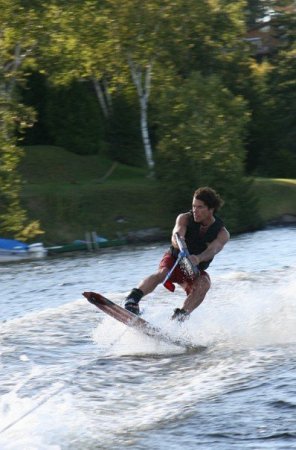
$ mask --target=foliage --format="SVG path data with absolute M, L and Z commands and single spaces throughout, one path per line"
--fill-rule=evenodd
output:
M 250 83 L 247 94 L 249 104 L 249 108 L 251 112 L 251 118 L 248 129 L 248 134 L 246 142 L 247 155 L 246 170 L 248 174 L 256 174 L 258 173 L 262 175 L 267 173 L 270 161 L 268 156 L 274 146 L 274 129 L 271 109 L 272 99 L 269 88 L 269 79 L 272 68 L 271 64 L 267 61 L 258 64 L 254 61 L 252 65 L 252 71 L 250 79 Z
M 165 27 L 162 31 L 163 47 L 163 54 L 160 61 L 170 70 L 184 78 L 189 77 L 191 72 L 198 71 L 205 75 L 219 74 L 222 78 L 225 85 L 231 89 L 239 86 L 242 81 L 240 71 L 244 71 L 248 63 L 248 51 L 243 38 L 246 32 L 244 17 L 244 1 L 226 1 L 220 0 L 210 1 L 202 0 L 198 2 L 194 0 L 171 2 L 171 10 L 166 20 Z
M 230 85 L 238 77 L 234 75 L 233 65 L 239 66 L 245 58 L 242 58 L 244 23 L 241 17 L 244 3 L 240 1 L 227 2 L 222 0 L 210 1 L 181 0 L 177 2 L 154 0 L 126 0 L 123 6 L 119 0 L 104 2 L 90 0 L 83 2 L 65 2 L 49 3 L 46 13 L 46 18 L 48 39 L 46 47 L 42 53 L 42 62 L 45 72 L 58 84 L 67 84 L 73 80 L 89 79 L 96 85 L 99 100 L 105 115 L 109 119 L 114 112 L 112 102 L 112 94 L 123 90 L 130 89 L 132 80 L 138 93 L 140 107 L 134 110 L 141 113 L 141 128 L 144 148 L 148 166 L 153 165 L 147 114 L 150 85 L 156 83 L 160 86 L 165 76 L 164 89 L 168 80 L 168 73 L 180 74 L 184 77 L 188 77 L 191 71 L 198 70 L 208 74 L 216 72 L 223 72 Z
M 1 0 L 0 4 L 1 14 L 0 47 L 0 233 L 6 236 L 25 238 L 30 238 L 41 233 L 38 222 L 29 222 L 26 211 L 22 207 L 20 198 L 21 180 L 17 170 L 23 152 L 17 146 L 17 134 L 22 132 L 26 127 L 30 126 L 34 117 L 33 112 L 19 101 L 17 94 L 17 87 L 23 82 L 25 70 L 29 65 L 34 63 L 34 50 L 36 46 L 36 40 L 38 24 L 38 16 L 34 10 L 26 7 L 19 1 L 13 1 Z
M 22 153 L 17 147 L 18 139 L 33 119 L 32 109 L 25 108 L 19 95 L 20 87 L 27 104 L 38 108 L 38 126 L 28 131 L 25 143 L 54 143 L 85 154 L 108 153 L 114 160 L 141 166 L 144 160 L 140 138 L 140 122 L 145 151 L 152 135 L 153 144 L 157 146 L 157 172 L 167 188 L 176 181 L 178 199 L 174 193 L 175 210 L 190 197 L 192 185 L 213 184 L 226 198 L 228 207 L 224 211 L 235 228 L 241 217 L 245 225 L 255 208 L 244 178 L 246 158 L 248 173 L 295 177 L 295 16 L 278 8 L 284 5 L 292 5 L 292 1 L 218 0 L 128 0 L 124 2 L 117 0 L 50 0 L 46 2 L 15 0 L 0 0 L 1 16 L 0 39 L 0 117 L 1 121 L 0 187 L 3 200 L 1 219 L 7 230 L 14 234 L 26 226 L 26 215 L 20 204 L 20 180 L 17 169 Z M 255 64 L 245 43 L 246 26 L 261 23 L 271 12 L 274 36 L 280 44 L 266 62 Z M 44 83 L 29 78 L 28 91 L 26 83 L 32 72 L 44 75 Z M 247 216 L 243 216 L 242 204 L 248 205 Z M 26 229 L 29 234 L 35 234 L 34 225 Z M 249 119 L 249 134 L 244 133 Z M 180 167 L 186 176 L 180 177 Z M 248 118 L 247 103 L 251 114 Z
M 132 96 L 114 94 L 113 101 L 113 108 L 106 126 L 106 134 L 108 141 L 108 156 L 112 159 L 121 163 L 139 167 L 144 167 L 145 163 L 143 152 L 138 151 L 142 146 L 139 125 L 138 109 L 136 106 L 136 99 Z
M 24 129 L 23 144 L 26 145 L 36 145 L 41 144 L 45 145 L 50 143 L 50 139 L 46 115 L 46 109 L 47 99 L 50 94 L 48 91 L 48 82 L 46 77 L 35 71 L 34 71 L 26 76 L 26 84 L 19 89 L 19 94 L 24 104 L 34 109 L 36 115 L 36 119 L 33 125 L 25 130 Z
M 249 104 L 252 111 L 252 120 L 250 126 L 250 133 L 247 140 L 248 156 L 247 168 L 249 173 L 257 174 L 265 176 L 296 177 L 296 147 L 295 122 L 296 112 L 295 108 L 296 102 L 295 94 L 296 90 L 296 68 L 295 57 L 296 51 L 295 42 L 296 20 L 295 14 L 284 14 L 273 20 L 274 29 L 280 44 L 278 50 L 270 59 L 259 64 L 254 63 L 252 67 L 251 88 L 248 93 Z
M 247 121 L 247 113 L 243 99 L 239 97 L 234 97 L 221 83 L 217 76 L 205 77 L 198 73 L 194 73 L 186 80 L 181 80 L 177 88 L 173 86 L 164 93 L 161 99 L 160 108 L 159 135 L 164 136 L 159 143 L 159 153 L 167 160 L 180 162 L 183 158 L 184 162 L 191 157 L 190 165 L 193 178 L 200 180 L 199 184 L 204 184 L 206 180 L 210 183 L 217 180 L 221 174 L 225 178 L 242 172 L 245 153 L 242 140 L 244 127 Z
M 158 145 L 158 172 L 160 179 L 164 181 L 173 207 L 176 212 L 191 200 L 192 192 L 199 186 L 208 185 L 218 190 L 226 199 L 232 228 L 249 225 L 252 221 L 256 212 L 255 207 L 248 209 L 248 218 L 244 213 L 244 223 L 241 223 L 240 216 L 246 196 L 246 185 L 243 180 L 245 151 L 243 145 L 244 129 L 248 119 L 245 103 L 241 97 L 234 97 L 222 84 L 217 76 L 205 77 L 195 72 L 177 88 L 171 88 L 161 100 L 161 107 L 159 130 L 162 137 Z
M 271 162 L 268 175 L 272 176 L 292 178 L 296 177 L 296 44 L 290 50 L 281 52 L 276 65 L 273 69 L 270 76 L 270 94 L 272 98 L 271 105 L 273 133 L 274 140 L 272 150 L 269 154 Z
M 89 83 L 78 83 L 73 82 L 66 87 L 51 87 L 45 108 L 45 115 L 51 144 L 67 148 L 76 153 L 85 154 L 91 154 L 98 153 L 104 149 L 104 119 L 95 98 L 92 87 Z
M 0 235 L 10 237 L 14 237 L 26 240 L 42 233 L 38 221 L 29 222 L 26 211 L 21 205 L 20 196 L 22 186 L 20 177 L 17 171 L 20 160 L 23 154 L 22 150 L 17 145 L 16 137 L 13 132 L 18 126 L 18 121 L 20 127 L 24 127 L 28 125 L 29 112 L 27 109 L 25 118 L 24 111 L 20 104 L 13 106 L 11 100 L 9 102 L 0 98 Z M 19 111 L 20 115 L 15 114 Z

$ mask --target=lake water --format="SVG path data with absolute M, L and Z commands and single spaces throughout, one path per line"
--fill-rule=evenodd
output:
M 185 338 L 197 346 L 206 346 L 205 350 L 187 351 L 146 337 L 105 316 L 82 297 L 82 291 L 99 291 L 120 305 L 128 292 L 142 278 L 156 269 L 160 258 L 167 246 L 163 244 L 122 248 L 94 253 L 54 257 L 31 262 L 0 266 L 1 291 L 0 310 L 0 450 L 93 450 L 98 449 L 169 450 L 198 449 L 203 450 L 296 449 L 296 227 L 261 230 L 233 238 L 216 258 L 209 269 L 212 280 L 212 288 L 203 304 L 181 325 L 169 320 L 173 309 L 182 305 L 184 295 L 180 287 L 172 294 L 162 286 L 141 302 L 145 318 L 172 336 Z

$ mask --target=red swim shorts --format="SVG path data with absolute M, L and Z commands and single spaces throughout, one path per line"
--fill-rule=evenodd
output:
M 171 283 L 176 283 L 182 286 L 185 290 L 188 296 L 189 292 L 190 294 L 192 283 L 193 285 L 193 280 L 189 277 L 183 272 L 179 265 L 177 265 L 177 266 L 174 270 L 170 278 Z M 163 256 L 159 264 L 159 268 L 162 269 L 166 269 L 170 270 L 173 266 L 174 265 L 176 260 L 170 253 L 171 252 L 166 252 Z M 210 282 L 210 277 L 208 273 L 205 271 L 200 271 L 200 275 L 198 276 L 206 276 L 209 280 Z

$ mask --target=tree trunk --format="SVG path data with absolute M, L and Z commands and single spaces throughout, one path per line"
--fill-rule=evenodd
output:
M 152 63 L 150 63 L 145 67 L 144 76 L 142 76 L 142 70 L 140 66 L 135 64 L 129 56 L 128 60 L 131 72 L 132 78 L 137 90 L 139 101 L 140 106 L 141 122 L 141 131 L 147 165 L 149 170 L 152 175 L 155 163 L 154 162 L 152 148 L 150 140 L 148 124 L 148 103 L 150 91 L 151 79 Z
M 105 80 L 101 81 L 96 80 L 98 79 L 92 78 L 92 82 L 94 86 L 96 94 L 102 110 L 104 117 L 107 118 L 111 115 L 110 114 L 112 107 L 111 100 L 111 96 L 109 95 L 107 83 Z

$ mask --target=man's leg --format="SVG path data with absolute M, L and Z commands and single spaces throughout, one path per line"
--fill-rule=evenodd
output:
M 184 321 L 190 314 L 190 313 L 200 305 L 204 299 L 211 285 L 210 277 L 206 272 L 202 272 L 187 290 L 187 292 L 189 291 L 188 295 L 184 302 L 183 307 L 175 309 L 174 313 L 172 317 L 173 320 Z
M 142 297 L 154 291 L 154 290 L 159 284 L 163 282 L 169 270 L 170 269 L 164 268 L 160 268 L 157 272 L 149 276 L 142 281 L 140 283 L 137 288 L 134 288 L 126 298 L 125 305 L 125 309 L 126 309 L 135 314 L 139 314 L 139 303 Z
M 191 291 L 185 300 L 183 307 L 189 314 L 200 305 L 204 299 L 207 293 L 210 288 L 211 284 L 210 278 L 208 274 L 203 271 L 198 278 L 193 282 Z
M 145 279 L 138 285 L 138 289 L 140 289 L 143 293 L 143 295 L 146 295 L 154 291 L 157 286 L 164 281 L 164 280 L 166 276 L 169 271 L 169 269 L 165 268 L 161 268 L 155 273 L 151 275 Z

